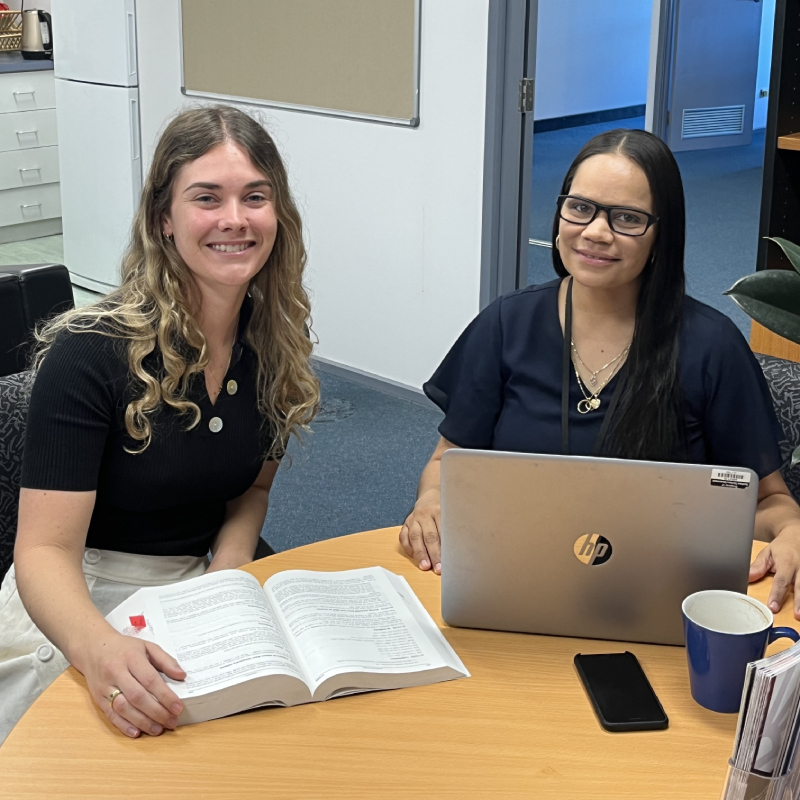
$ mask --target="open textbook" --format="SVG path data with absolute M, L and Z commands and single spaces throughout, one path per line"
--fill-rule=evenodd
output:
M 156 643 L 176 658 L 187 674 L 185 682 L 164 678 L 185 705 L 178 724 L 201 722 L 265 705 L 292 706 L 364 691 L 409 687 L 470 676 L 465 667 L 404 579 L 380 567 L 338 572 L 286 571 L 272 576 L 262 587 L 256 578 L 240 570 L 221 571 L 167 586 L 140 589 L 107 616 L 108 622 L 118 631 Z

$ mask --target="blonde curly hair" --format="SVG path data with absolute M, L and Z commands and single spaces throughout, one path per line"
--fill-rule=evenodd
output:
M 248 286 L 253 308 L 245 336 L 257 359 L 257 390 L 259 413 L 276 434 L 265 457 L 281 457 L 292 434 L 296 436 L 312 421 L 319 403 L 319 383 L 311 367 L 310 303 L 302 282 L 306 259 L 301 219 L 289 188 L 285 167 L 272 138 L 257 121 L 234 107 L 217 105 L 186 110 L 171 120 L 159 140 L 132 226 L 131 237 L 122 261 L 120 287 L 95 304 L 61 314 L 38 330 L 33 366 L 36 371 L 61 331 L 99 333 L 126 341 L 129 372 L 143 388 L 125 409 L 125 426 L 130 437 L 142 445 L 132 452 L 140 453 L 149 446 L 153 433 L 151 416 L 163 403 L 191 417 L 187 431 L 200 423 L 200 408 L 185 396 L 190 378 L 206 368 L 209 358 L 207 342 L 192 313 L 199 298 L 192 274 L 175 247 L 162 233 L 162 224 L 171 207 L 173 185 L 181 168 L 220 144 L 232 141 L 248 154 L 254 165 L 271 180 L 278 231 L 270 257 Z M 164 362 L 158 377 L 146 371 L 142 361 L 157 348 Z

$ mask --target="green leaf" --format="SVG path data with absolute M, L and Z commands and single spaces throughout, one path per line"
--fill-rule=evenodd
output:
M 775 333 L 800 345 L 800 274 L 784 270 L 769 269 L 739 279 L 725 294 L 730 296 L 744 312 L 757 322 Z
M 793 452 L 790 466 L 793 467 L 797 465 L 800 461 L 800 446 L 798 446 Z
M 784 253 L 787 257 L 796 271 L 800 274 L 800 246 L 780 237 L 766 237 L 780 246 Z

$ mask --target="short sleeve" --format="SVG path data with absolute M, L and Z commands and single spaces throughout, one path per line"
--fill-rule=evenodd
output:
M 752 469 L 761 479 L 781 468 L 782 461 L 779 447 L 782 431 L 775 414 L 771 396 L 762 370 L 739 330 L 731 321 L 726 319 L 724 329 L 709 356 L 704 378 L 706 403 L 704 433 L 708 462 L 725 466 L 737 466 Z
M 99 470 L 115 409 L 121 374 L 124 380 L 127 370 L 114 351 L 115 339 L 98 333 L 64 333 L 58 336 L 45 357 L 36 376 L 32 390 L 26 428 L 21 480 L 21 486 L 28 488 L 73 491 L 94 491 L 97 487 Z
M 429 381 L 423 385 L 424 392 L 446 415 L 439 427 L 440 435 L 460 448 L 491 449 L 496 424 L 502 409 L 504 384 L 502 361 L 501 298 L 498 298 L 478 315 L 460 336 Z

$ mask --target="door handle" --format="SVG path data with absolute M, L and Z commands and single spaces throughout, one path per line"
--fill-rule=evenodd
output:
M 128 60 L 129 76 L 135 76 L 137 72 L 137 62 L 135 24 L 135 18 L 133 13 L 128 12 L 126 18 L 127 24 L 128 46 Z
M 141 155 L 141 149 L 139 125 L 139 108 L 137 99 L 130 99 L 130 124 L 131 134 L 132 156 L 132 160 L 138 160 Z

